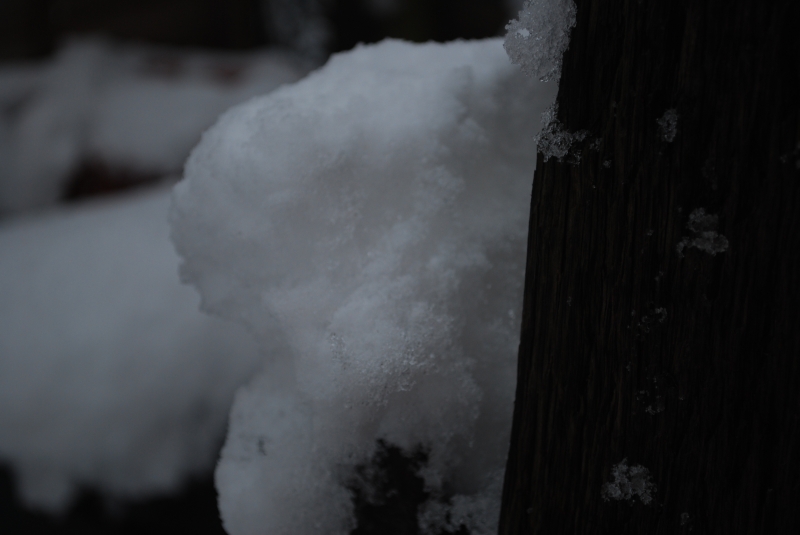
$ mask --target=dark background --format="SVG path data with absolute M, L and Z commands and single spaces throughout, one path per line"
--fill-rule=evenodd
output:
M 101 35 L 111 39 L 214 50 L 243 50 L 272 46 L 292 49 L 320 63 L 331 53 L 350 49 L 359 42 L 376 42 L 388 36 L 420 42 L 492 37 L 502 34 L 505 24 L 516 15 L 512 6 L 522 3 L 511 0 L 407 0 L 383 1 L 384 9 L 375 9 L 377 2 L 365 0 L 0 0 L 0 65 L 45 58 L 53 54 L 66 37 L 77 35 Z M 95 489 L 87 488 L 69 511 L 59 518 L 22 508 L 14 495 L 13 472 L 0 463 L 0 534 L 67 534 L 96 535 L 181 533 L 204 534 L 224 534 L 218 515 L 212 473 L 187 482 L 182 493 L 133 502 L 119 502 L 100 495 Z M 378 468 L 385 480 L 381 485 L 398 490 L 400 495 L 381 511 L 357 507 L 360 525 L 356 533 L 416 532 L 416 506 L 424 497 L 413 468 L 414 460 L 401 457 L 399 450 L 381 457 Z M 325 30 L 323 45 L 311 50 L 299 38 L 302 28 L 281 26 L 278 14 L 294 14 L 294 23 L 305 17 Z
M 328 23 L 331 33 L 328 48 L 330 52 L 351 49 L 357 42 L 374 42 L 388 36 L 417 41 L 445 41 L 460 38 L 480 38 L 498 35 L 511 16 L 513 0 L 399 0 L 383 2 L 395 9 L 377 10 L 369 0 L 0 0 L 0 61 L 45 57 L 54 51 L 61 39 L 74 34 L 100 34 L 114 38 L 171 45 L 223 49 L 242 49 L 288 43 L 270 16 L 276 6 L 288 5 L 298 10 L 321 17 Z

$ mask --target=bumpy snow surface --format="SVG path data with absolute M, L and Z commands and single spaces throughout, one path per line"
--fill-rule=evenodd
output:
M 558 81 L 561 73 L 562 57 L 569 45 L 570 33 L 576 22 L 576 7 L 573 0 L 527 0 L 520 11 L 517 19 L 512 20 L 506 27 L 507 32 L 504 45 L 513 63 L 520 65 L 524 73 L 544 81 L 554 80 Z
M 100 162 L 112 169 L 132 173 L 160 175 L 178 172 L 203 130 L 212 125 L 220 114 L 232 105 L 265 93 L 282 84 L 295 81 L 305 74 L 305 69 L 294 57 L 268 50 L 244 54 L 222 54 L 130 44 L 116 44 L 96 39 L 82 39 L 68 42 L 51 60 L 40 63 L 0 68 L 0 215 L 52 204 L 58 199 L 70 174 L 86 161 Z
M 114 201 L 58 210 L 40 218 L 19 218 L 0 227 L 0 460 L 13 468 L 23 500 L 31 506 L 57 511 L 68 505 L 78 486 L 91 486 L 109 495 L 136 497 L 175 490 L 187 475 L 212 470 L 236 388 L 249 379 L 260 364 L 256 345 L 241 327 L 200 313 L 197 292 L 180 284 L 177 272 L 179 260 L 169 240 L 168 222 L 169 190 L 162 189 Z
M 204 137 L 187 162 L 185 178 L 174 190 L 173 238 L 183 259 L 182 276 L 201 291 L 204 310 L 242 323 L 255 333 L 269 360 L 265 373 L 238 392 L 216 478 L 225 528 L 233 535 L 347 533 L 354 523 L 351 494 L 346 487 L 356 465 L 368 461 L 380 439 L 409 451 L 420 445 L 430 451 L 422 474 L 431 497 L 418 516 L 427 533 L 456 520 L 480 534 L 495 529 L 512 413 L 530 192 L 536 154 L 534 139 L 542 111 L 552 102 L 556 87 L 523 77 L 496 40 L 416 45 L 390 40 L 333 57 L 325 67 L 296 84 L 228 111 Z

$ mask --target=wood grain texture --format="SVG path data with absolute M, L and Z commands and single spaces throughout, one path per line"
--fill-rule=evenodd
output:
M 578 13 L 560 84 L 558 117 L 570 131 L 588 130 L 591 134 L 574 148 L 581 156 L 577 165 L 539 157 L 533 186 L 523 318 L 513 430 L 504 489 L 500 534 L 800 534 L 800 189 L 800 3 L 795 1 L 717 0 L 577 0 Z M 601 493 L 614 465 L 624 459 L 648 469 L 657 488 L 653 502 L 603 500 Z M 714 255 L 691 247 L 678 254 L 679 242 L 700 236 L 687 227 L 690 214 L 699 208 L 718 217 L 717 232 L 727 238 L 728 250 Z M 672 143 L 665 141 L 657 121 L 671 108 L 678 112 L 677 133 Z

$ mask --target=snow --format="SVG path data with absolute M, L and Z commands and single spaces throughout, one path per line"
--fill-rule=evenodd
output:
M 627 461 L 627 457 L 612 467 L 612 472 L 613 482 L 604 483 L 602 490 L 602 496 L 605 501 L 613 500 L 617 501 L 621 500 L 632 501 L 637 498 L 645 505 L 650 504 L 656 491 L 656 487 L 652 480 L 648 469 L 640 465 L 628 466 Z
M 13 468 L 24 504 L 54 512 L 65 510 L 79 487 L 91 486 L 110 496 L 137 497 L 176 490 L 186 477 L 212 470 L 224 434 L 227 417 L 235 389 L 251 377 L 261 362 L 254 342 L 239 326 L 200 314 L 196 292 L 180 283 L 177 272 L 179 260 L 169 240 L 168 220 L 169 190 L 162 187 L 118 200 L 59 209 L 38 217 L 20 217 L 0 226 L 0 460 Z
M 665 111 L 664 115 L 656 121 L 659 128 L 659 133 L 661 137 L 665 142 L 670 143 L 674 141 L 677 131 L 678 115 L 676 109 L 672 108 Z
M 409 453 L 425 447 L 428 461 L 419 471 L 430 497 L 417 518 L 426 534 L 457 521 L 476 534 L 496 531 L 503 469 L 508 448 L 515 382 L 531 182 L 535 165 L 537 118 L 554 99 L 556 87 L 524 77 L 507 59 L 499 39 L 480 41 L 416 45 L 390 40 L 334 56 L 327 65 L 300 82 L 231 109 L 204 136 L 186 164 L 185 179 L 175 187 L 172 222 L 173 239 L 182 258 L 182 277 L 200 290 L 203 310 L 238 322 L 255 334 L 268 362 L 264 372 L 237 393 L 216 477 L 222 519 L 230 535 L 346 533 L 354 526 L 352 495 L 347 487 L 356 467 L 372 458 L 380 439 Z
M 517 18 L 508 23 L 504 46 L 513 63 L 521 66 L 524 73 L 544 81 L 555 80 L 557 83 L 560 77 L 563 53 L 568 49 L 571 29 L 575 26 L 577 10 L 573 0 L 527 0 L 520 11 Z
M 298 79 L 305 73 L 305 66 L 291 56 L 273 51 L 262 51 L 245 54 L 223 54 L 129 44 L 116 44 L 98 39 L 85 38 L 68 42 L 52 59 L 41 64 L 0 68 L 0 185 L 0 215 L 53 204 L 58 200 L 71 173 L 84 161 L 101 161 L 109 167 L 136 173 L 159 176 L 178 172 L 202 131 L 213 123 L 221 112 L 233 105 Z
M 692 234 L 692 237 L 683 237 L 676 247 L 679 256 L 683 258 L 683 253 L 686 248 L 695 248 L 714 256 L 718 253 L 726 251 L 729 245 L 727 238 L 717 232 L 718 220 L 718 215 L 706 214 L 704 208 L 697 208 L 690 215 L 686 227 Z
M 568 163 L 575 165 L 579 163 L 581 155 L 579 150 L 575 148 L 575 144 L 584 140 L 590 134 L 586 129 L 575 132 L 569 132 L 557 118 L 558 104 L 554 103 L 546 109 L 541 118 L 542 128 L 535 138 L 538 150 L 546 163 L 551 157 L 561 161 L 566 157 Z

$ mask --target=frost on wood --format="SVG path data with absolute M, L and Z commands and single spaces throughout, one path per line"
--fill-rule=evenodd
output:
M 697 208 L 690 215 L 686 227 L 692 233 L 692 237 L 684 237 L 677 245 L 676 249 L 680 257 L 683 257 L 683 253 L 686 248 L 696 248 L 713 256 L 728 249 L 729 244 L 727 238 L 717 232 L 718 222 L 718 215 L 706 214 L 704 208 Z
M 677 111 L 674 109 L 668 109 L 661 118 L 657 119 L 657 123 L 659 128 L 659 133 L 662 139 L 668 143 L 673 141 L 677 133 L 678 116 Z
M 90 487 L 109 497 L 137 498 L 176 490 L 187 477 L 212 470 L 236 389 L 253 375 L 261 363 L 255 344 L 241 326 L 200 314 L 197 292 L 181 284 L 177 272 L 179 260 L 170 242 L 167 218 L 170 201 L 170 190 L 161 188 L 108 202 L 93 203 L 3 223 L 0 232 L 0 461 L 12 467 L 20 496 L 26 505 L 51 511 L 64 510 L 81 487 Z
M 512 63 L 519 65 L 525 74 L 537 78 L 542 81 L 559 80 L 561 71 L 563 53 L 568 49 L 570 33 L 576 22 L 576 7 L 573 0 L 527 0 L 517 18 L 508 23 L 504 46 Z
M 584 140 L 590 134 L 586 129 L 575 132 L 569 132 L 557 118 L 558 105 L 554 102 L 541 116 L 542 129 L 535 137 L 538 150 L 542 153 L 545 162 L 554 157 L 560 161 L 566 157 L 568 163 L 575 165 L 579 163 L 581 155 L 580 150 L 576 149 L 573 145 Z
M 347 486 L 355 469 L 373 458 L 379 440 L 410 455 L 420 446 L 429 454 L 420 472 L 429 496 L 446 498 L 443 512 L 429 503 L 421 523 L 433 529 L 449 519 L 475 529 L 496 530 L 500 489 L 494 483 L 506 460 L 512 413 L 529 202 L 538 115 L 552 102 L 556 87 L 523 77 L 505 56 L 500 39 L 419 46 L 390 40 L 333 56 L 327 65 L 302 81 L 230 110 L 206 134 L 187 162 L 185 178 L 174 190 L 173 238 L 184 261 L 182 276 L 202 292 L 204 310 L 238 321 L 256 334 L 269 363 L 263 375 L 238 392 L 216 477 L 224 525 L 230 534 L 347 534 L 353 526 L 353 496 Z
M 621 500 L 632 501 L 637 498 L 645 505 L 650 504 L 656 491 L 656 486 L 652 481 L 648 469 L 640 465 L 628 466 L 627 461 L 627 457 L 612 467 L 612 473 L 613 481 L 604 484 L 602 490 L 602 496 L 605 501 L 615 500 L 616 501 Z

